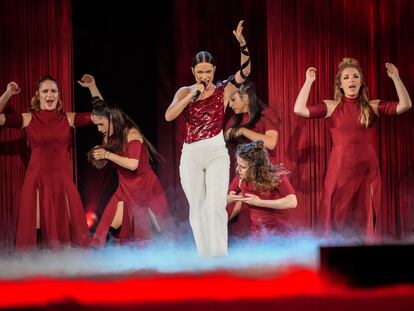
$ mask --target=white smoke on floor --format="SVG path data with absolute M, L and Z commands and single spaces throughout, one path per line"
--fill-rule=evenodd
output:
M 267 237 L 260 240 L 231 242 L 229 249 L 229 255 L 225 257 L 205 258 L 198 256 L 191 237 L 178 241 L 156 241 L 144 247 L 128 246 L 108 246 L 101 250 L 68 248 L 57 250 L 44 250 L 22 255 L 14 254 L 0 255 L 0 279 L 13 279 L 39 276 L 58 277 L 71 277 L 109 276 L 114 274 L 143 273 L 187 273 L 220 270 L 238 271 L 261 268 L 275 270 L 290 266 L 300 266 L 317 270 L 319 262 L 319 245 L 324 244 L 333 245 L 343 243 L 340 239 L 321 240 L 307 233 L 300 233 L 286 237 Z

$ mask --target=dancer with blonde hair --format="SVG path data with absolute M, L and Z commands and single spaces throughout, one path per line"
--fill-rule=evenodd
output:
M 334 100 L 324 100 L 321 104 L 306 106 L 312 85 L 316 78 L 316 68 L 311 67 L 306 70 L 306 80 L 295 102 L 294 111 L 297 115 L 307 118 L 326 118 L 330 129 L 333 144 L 326 173 L 323 198 L 317 215 L 317 228 L 326 233 L 336 232 L 342 235 L 356 234 L 370 240 L 381 235 L 381 179 L 377 154 L 372 137 L 373 126 L 378 117 L 395 114 L 400 114 L 411 108 L 411 99 L 399 75 L 396 67 L 390 63 L 385 64 L 388 76 L 393 80 L 399 100 L 399 102 L 390 102 L 379 100 L 369 100 L 367 88 L 362 70 L 358 62 L 351 58 L 345 58 L 339 63 L 335 81 L 335 87 Z

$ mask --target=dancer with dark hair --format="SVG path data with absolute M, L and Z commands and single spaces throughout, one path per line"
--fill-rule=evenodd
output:
M 86 222 L 85 213 L 80 196 L 73 181 L 73 174 L 70 157 L 71 133 L 71 128 L 91 124 L 91 113 L 74 113 L 62 111 L 61 92 L 57 80 L 49 76 L 45 76 L 37 83 L 36 92 L 32 99 L 29 112 L 18 114 L 0 114 L 0 125 L 25 130 L 31 150 L 30 160 L 26 172 L 21 192 L 21 200 L 18 214 L 15 241 L 16 248 L 20 250 L 28 250 L 40 246 L 48 248 L 52 248 L 69 245 L 76 246 L 88 246 L 90 242 L 90 234 Z M 0 99 L 0 113 L 5 105 L 11 96 L 19 93 L 20 89 L 16 83 L 10 82 L 7 89 Z
M 223 135 L 224 115 L 231 96 L 245 80 L 250 72 L 250 65 L 248 49 L 242 32 L 243 28 L 243 21 L 240 21 L 236 29 L 233 33 L 240 44 L 241 60 L 241 66 L 237 73 L 228 81 L 215 84 L 213 82 L 216 68 L 214 59 L 209 52 L 201 51 L 195 55 L 191 67 L 196 83 L 190 86 L 184 86 L 177 91 L 172 102 L 165 113 L 166 121 L 173 121 L 183 112 L 185 118 L 186 134 L 181 156 L 180 171 L 181 183 L 190 206 L 190 212 L 189 219 L 198 252 L 202 256 L 223 256 L 227 255 L 228 244 L 226 202 L 226 191 L 229 180 L 229 157 Z
M 275 166 L 270 163 L 266 149 L 263 141 L 259 140 L 253 142 L 239 145 L 236 152 L 237 158 L 237 175 L 230 184 L 228 194 L 227 200 L 229 204 L 235 203 L 230 213 L 237 214 L 243 204 L 250 209 L 251 227 L 252 236 L 257 237 L 263 234 L 287 234 L 291 232 L 292 226 L 289 209 L 297 207 L 297 200 L 295 192 L 286 175 L 287 171 L 280 165 Z
M 327 118 L 333 143 L 325 179 L 323 199 L 318 212 L 317 226 L 322 232 L 329 233 L 335 232 L 344 235 L 357 234 L 370 240 L 381 236 L 381 180 L 377 152 L 372 140 L 373 126 L 378 117 L 395 114 L 400 114 L 411 108 L 411 99 L 404 85 L 399 76 L 397 68 L 392 64 L 386 63 L 387 74 L 393 80 L 400 102 L 390 102 L 368 99 L 368 92 L 363 73 L 357 61 L 351 58 L 345 58 L 339 63 L 335 81 L 335 87 L 334 100 L 324 100 L 321 104 L 306 106 L 312 85 L 316 78 L 316 68 L 311 67 L 306 70 L 306 80 L 295 102 L 294 113 L 306 118 Z
M 134 121 L 117 106 L 104 101 L 98 91 L 93 98 L 92 120 L 104 137 L 102 144 L 93 148 L 88 155 L 89 159 L 97 168 L 101 168 L 111 161 L 115 165 L 118 175 L 118 187 L 106 207 L 94 234 L 92 245 L 96 247 L 104 246 L 109 232 L 122 243 L 127 242 L 138 242 L 142 244 L 161 233 L 173 234 L 174 224 L 169 211 L 166 197 L 158 178 L 152 169 L 149 161 L 163 160 L 162 156 L 157 152 L 155 148 L 148 140 Z M 93 75 L 84 75 L 79 83 L 83 86 L 97 89 Z
M 226 128 L 225 138 L 228 143 L 236 149 L 239 144 L 245 143 L 258 140 L 263 140 L 265 148 L 268 150 L 269 158 L 272 163 L 276 163 L 276 147 L 278 139 L 278 132 L 277 127 L 279 120 L 275 110 L 263 102 L 257 95 L 255 86 L 252 82 L 247 80 L 241 86 L 232 96 L 229 105 L 232 109 L 234 113 Z

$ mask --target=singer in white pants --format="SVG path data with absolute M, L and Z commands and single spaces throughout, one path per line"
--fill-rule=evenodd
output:
M 229 158 L 222 132 L 215 136 L 189 144 L 184 143 L 182 151 L 180 166 L 180 173 L 181 183 L 190 206 L 190 211 L 189 220 L 193 233 L 198 252 L 200 256 L 223 256 L 227 255 L 227 225 L 228 217 L 226 209 L 227 202 L 226 200 L 229 181 Z
M 237 27 L 233 32 L 240 45 L 240 69 L 229 79 L 218 84 L 213 83 L 216 67 L 214 57 L 208 51 L 200 51 L 194 56 L 191 67 L 196 83 L 192 85 L 180 87 L 165 114 L 166 121 L 173 121 L 180 115 L 184 115 L 186 135 L 181 158 L 180 169 L 181 183 L 190 206 L 190 222 L 198 252 L 202 256 L 227 256 L 227 221 L 226 202 L 229 179 L 229 156 L 226 148 L 222 131 L 224 123 L 225 110 L 232 96 L 246 79 L 250 72 L 249 52 L 242 32 L 243 28 L 243 21 L 240 21 Z

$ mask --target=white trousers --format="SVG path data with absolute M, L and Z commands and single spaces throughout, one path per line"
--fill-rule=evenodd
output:
M 180 173 L 181 183 L 190 207 L 189 214 L 189 220 L 193 233 L 199 256 L 226 256 L 228 237 L 227 228 L 228 216 L 226 210 L 226 200 L 229 181 L 229 168 L 230 164 L 229 157 L 222 132 L 211 138 L 188 144 L 184 143 L 180 163 Z

